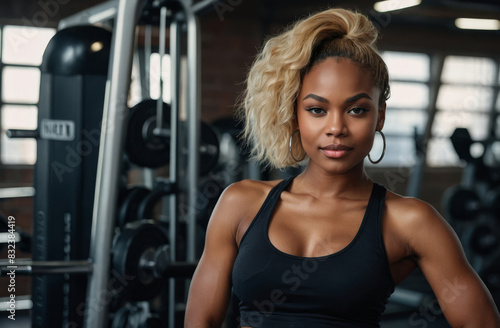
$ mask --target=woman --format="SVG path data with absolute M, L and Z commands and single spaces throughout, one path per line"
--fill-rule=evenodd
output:
M 373 163 L 370 153 L 376 132 L 382 133 L 389 90 L 387 68 L 374 47 L 378 32 L 367 18 L 361 14 L 339 9 L 330 9 L 307 18 L 280 35 L 269 40 L 250 70 L 242 108 L 246 123 L 245 136 L 252 144 L 255 157 L 278 169 L 294 165 L 308 157 L 308 165 L 297 177 L 279 181 L 242 181 L 229 186 L 220 198 L 210 220 L 204 252 L 191 284 L 184 327 L 220 327 L 223 322 L 231 292 L 239 299 L 241 327 L 378 327 L 381 314 L 394 287 L 418 266 L 429 282 L 449 323 L 454 327 L 500 327 L 498 312 L 487 289 L 467 263 L 457 237 L 443 218 L 429 205 L 417 199 L 401 197 L 372 182 L 363 171 L 363 160 L 367 155 Z

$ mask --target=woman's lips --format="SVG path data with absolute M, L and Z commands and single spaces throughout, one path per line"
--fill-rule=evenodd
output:
M 320 147 L 320 149 L 327 157 L 332 158 L 339 158 L 343 157 L 349 153 L 353 148 L 351 147 L 339 144 L 332 144 L 322 147 Z

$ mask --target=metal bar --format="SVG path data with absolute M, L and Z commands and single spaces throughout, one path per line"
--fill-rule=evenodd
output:
M 88 24 L 94 24 L 103 22 L 112 19 L 116 16 L 117 9 L 119 0 L 110 0 L 87 9 L 79 12 L 76 14 L 67 17 L 61 20 L 58 25 L 59 30 L 72 26 Z
M 188 112 L 187 122 L 188 150 L 188 166 L 187 170 L 188 186 L 188 207 L 187 230 L 187 261 L 192 262 L 196 261 L 196 201 L 198 190 L 199 152 L 200 124 L 201 108 L 200 104 L 201 94 L 200 82 L 201 78 L 201 60 L 200 33 L 198 19 L 190 8 L 186 8 L 187 31 L 188 47 L 187 51 L 188 71 L 187 113 Z
M 14 187 L 12 188 L 1 188 L 0 191 L 0 199 L 17 198 L 33 197 L 35 194 L 35 189 L 32 187 Z
M 40 134 L 38 130 L 28 130 L 14 129 L 10 129 L 6 131 L 6 134 L 8 138 L 36 138 L 34 139 L 40 138 Z
M 156 135 L 164 135 L 164 128 L 165 128 L 163 120 L 163 88 L 164 84 L 163 73 L 163 59 L 165 55 L 166 41 L 166 26 L 167 8 L 163 6 L 160 10 L 159 43 L 159 97 L 157 102 L 156 125 Z
M 171 81 L 170 83 L 171 93 L 170 133 L 170 151 L 169 178 L 170 182 L 175 185 L 177 184 L 178 171 L 177 167 L 178 151 L 178 131 L 180 82 L 181 48 L 180 40 L 181 38 L 182 22 L 180 14 L 174 14 L 170 26 L 170 49 Z M 173 262 L 176 260 L 177 226 L 177 193 L 172 193 L 169 197 L 169 226 L 170 256 Z M 171 278 L 169 281 L 169 304 L 171 304 L 168 309 L 169 327 L 175 326 L 175 293 L 175 279 Z
M 119 183 L 119 174 L 121 165 L 125 123 L 127 115 L 127 101 L 130 83 L 136 23 L 145 0 L 121 0 L 119 4 L 112 37 L 112 44 L 103 116 L 97 173 L 92 230 L 90 256 L 94 269 L 88 284 L 84 326 L 88 328 L 103 328 L 108 324 L 107 304 L 103 304 L 98 298 L 106 291 L 110 269 L 110 255 Z M 102 308 L 96 309 L 96 304 L 101 304 Z
M 415 164 L 407 186 L 406 196 L 419 197 L 420 193 L 421 185 L 426 165 L 428 143 L 432 136 L 432 126 L 437 110 L 436 104 L 439 91 L 441 84 L 441 76 L 444 64 L 444 55 L 436 55 L 431 58 L 430 76 L 429 101 L 429 110 L 428 117 L 422 140 L 423 151 L 417 153 L 416 158 L 416 164 Z
M 7 276 L 8 272 L 14 271 L 16 275 L 24 276 L 58 274 L 87 274 L 92 272 L 92 267 L 88 261 L 35 261 L 28 259 L 17 259 L 14 264 L 7 263 L 4 261 L 0 262 L 0 276 Z
M 144 33 L 144 63 L 145 61 L 144 68 L 144 85 L 142 86 L 143 98 L 150 98 L 151 90 L 150 92 L 151 85 L 150 72 L 151 66 L 150 65 L 152 51 L 152 47 L 151 43 L 152 39 L 152 30 L 151 25 L 146 25 Z
M 432 136 L 432 128 L 434 120 L 437 110 L 437 100 L 441 83 L 441 77 L 444 65 L 445 55 L 439 54 L 431 58 L 431 72 L 430 77 L 432 82 L 429 92 L 429 115 L 423 137 L 424 149 L 427 149 L 428 143 Z
M 209 6 L 212 6 L 220 0 L 204 0 L 197 3 L 192 6 L 192 11 L 196 14 L 198 14 L 203 11 L 207 10 Z
M 496 70 L 495 68 L 494 80 L 493 93 L 491 107 L 489 114 L 488 138 L 494 141 L 496 133 L 497 117 L 499 115 L 496 109 L 496 105 L 499 97 L 500 87 L 497 83 L 497 81 L 500 81 L 500 60 L 496 60 L 495 63 Z

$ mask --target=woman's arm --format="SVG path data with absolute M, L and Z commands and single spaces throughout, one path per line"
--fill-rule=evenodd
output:
M 429 205 L 416 199 L 407 200 L 411 203 L 410 226 L 406 236 L 410 246 L 417 256 L 417 262 L 434 292 L 445 316 L 452 327 L 480 328 L 500 328 L 499 314 L 490 294 L 481 280 L 468 263 L 458 238 L 453 230 L 445 220 Z
M 204 328 L 221 327 L 225 317 L 229 300 L 231 287 L 231 275 L 234 261 L 237 254 L 237 245 L 235 239 L 237 227 L 242 211 L 242 190 L 236 183 L 226 189 L 221 196 L 212 214 L 207 230 L 204 251 L 190 285 L 184 327 L 189 328 Z

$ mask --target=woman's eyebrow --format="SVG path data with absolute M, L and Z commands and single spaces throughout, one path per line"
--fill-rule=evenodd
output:
M 348 98 L 345 101 L 345 103 L 348 103 L 353 102 L 362 98 L 367 98 L 371 100 L 373 99 L 366 93 L 363 92 Z
M 372 100 L 372 99 L 367 93 L 363 92 L 348 98 L 345 101 L 345 103 L 349 103 L 353 102 L 362 98 L 366 98 Z M 302 99 L 305 100 L 311 98 L 316 100 L 327 104 L 329 103 L 328 99 L 325 98 L 311 93 L 307 95 Z
M 311 98 L 321 102 L 329 104 L 328 103 L 330 102 L 325 98 L 311 93 L 309 94 L 302 99 L 305 100 L 309 98 Z

